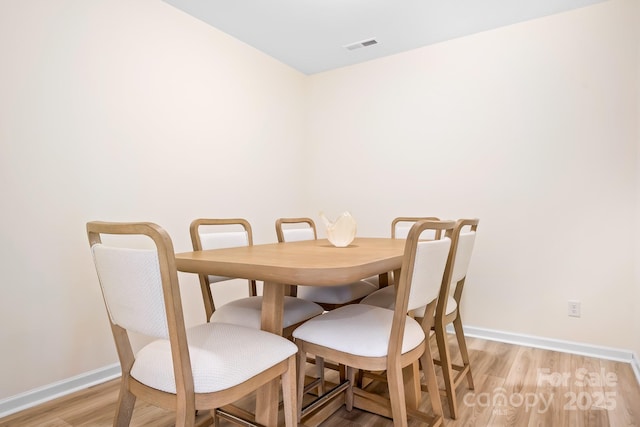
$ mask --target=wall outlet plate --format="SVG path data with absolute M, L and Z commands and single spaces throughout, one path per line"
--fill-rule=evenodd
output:
M 573 317 L 580 317 L 581 315 L 581 308 L 580 301 L 576 300 L 569 300 L 568 303 L 568 316 Z

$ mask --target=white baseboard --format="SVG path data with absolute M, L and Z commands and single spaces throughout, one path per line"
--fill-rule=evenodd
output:
M 587 344 L 515 333 L 468 326 L 464 326 L 464 332 L 466 336 L 507 343 L 568 353 L 609 360 L 624 362 L 630 364 L 634 372 L 637 381 L 640 385 L 640 358 L 630 350 L 625 350 Z M 448 332 L 453 333 L 453 328 L 449 324 Z
M 0 418 L 7 416 L 20 411 L 72 393 L 116 378 L 121 375 L 120 364 L 114 364 L 51 384 L 16 395 L 0 401 Z
M 634 371 L 637 380 L 640 385 L 640 358 L 630 350 L 624 350 L 554 339 L 474 327 L 470 326 L 464 326 L 465 336 L 525 346 L 539 348 L 592 357 L 629 363 Z M 20 411 L 91 386 L 105 382 L 119 377 L 121 373 L 119 364 L 114 364 L 17 395 L 0 401 L 0 418 L 7 416 Z

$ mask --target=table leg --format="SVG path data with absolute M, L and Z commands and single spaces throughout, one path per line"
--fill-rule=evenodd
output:
M 285 285 L 265 281 L 263 289 L 263 295 L 261 325 L 262 329 L 282 336 L 284 307 L 284 297 Z
M 261 326 L 263 330 L 282 335 L 282 329 L 284 305 L 284 295 L 285 285 L 265 281 L 263 289 L 263 296 Z M 259 424 L 267 426 L 276 426 L 278 418 L 279 380 L 274 380 L 260 388 L 257 392 L 256 401 L 256 420 Z
M 379 288 L 383 288 L 389 285 L 390 279 L 388 271 L 387 273 L 385 273 L 379 274 Z

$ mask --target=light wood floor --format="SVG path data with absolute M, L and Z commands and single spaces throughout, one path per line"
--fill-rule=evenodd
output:
M 640 387 L 629 364 L 597 359 L 476 339 L 468 338 L 476 390 L 468 391 L 464 382 L 458 389 L 461 415 L 458 420 L 445 419 L 444 426 L 586 426 L 603 427 L 640 426 Z M 14 426 L 27 427 L 111 426 L 118 394 L 118 381 L 114 380 L 13 415 L 0 419 L 0 427 Z M 382 427 L 393 426 L 390 420 L 357 410 L 348 413 L 343 406 L 322 425 L 328 427 Z M 138 402 L 132 420 L 131 426 L 173 426 L 172 413 Z M 428 397 L 424 396 L 424 408 L 428 410 Z M 419 426 L 418 422 L 411 420 L 409 426 Z M 222 421 L 221 425 L 226 427 L 233 425 Z M 449 412 L 443 399 L 445 415 Z

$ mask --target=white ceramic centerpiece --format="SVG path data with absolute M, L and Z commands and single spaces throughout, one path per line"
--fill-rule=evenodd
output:
M 328 239 L 335 247 L 347 247 L 354 239 L 356 235 L 356 222 L 349 212 L 342 213 L 336 220 L 332 222 L 325 216 L 323 212 L 320 212 L 320 216 L 325 225 Z

